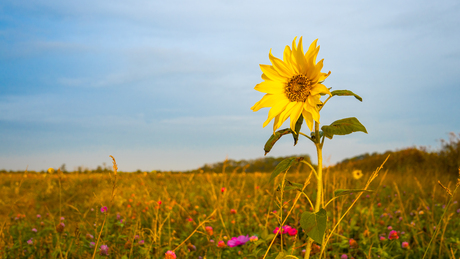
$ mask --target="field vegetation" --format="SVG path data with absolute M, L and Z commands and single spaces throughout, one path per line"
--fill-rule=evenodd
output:
M 287 188 L 280 199 L 279 178 L 269 184 L 270 173 L 283 158 L 265 158 L 251 161 L 235 161 L 229 160 L 186 172 L 122 172 L 104 167 L 93 171 L 83 170 L 65 173 L 58 169 L 54 173 L 36 172 L 0 172 L 0 255 L 5 258 L 257 258 L 275 258 L 282 251 L 291 258 L 302 258 L 307 237 L 299 224 L 301 212 L 313 210 L 311 204 L 303 195 L 293 207 L 297 189 Z M 362 189 L 373 171 L 390 155 L 390 157 L 369 189 L 374 191 L 363 193 L 333 233 L 328 241 L 323 258 L 438 258 L 460 258 L 460 216 L 459 195 L 455 192 L 459 177 L 460 141 L 453 133 L 449 141 L 442 141 L 441 150 L 432 151 L 422 148 L 412 148 L 380 154 L 368 154 L 346 160 L 332 168 L 324 168 L 326 183 L 323 198 L 326 204 L 328 231 L 338 222 L 359 194 L 351 192 L 334 199 L 334 189 Z M 316 184 L 309 167 L 293 166 L 286 176 L 287 180 L 298 183 L 308 182 L 305 193 L 312 202 L 316 199 Z M 310 258 L 319 258 L 319 246 L 314 243 Z M 275 237 L 276 228 L 283 228 L 282 234 Z M 356 176 L 356 170 L 361 170 L 362 177 Z

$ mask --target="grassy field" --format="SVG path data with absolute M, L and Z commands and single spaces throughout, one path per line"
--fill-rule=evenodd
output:
M 51 173 L 0 174 L 0 255 L 4 258 L 153 258 L 165 258 L 167 251 L 173 251 L 177 258 L 263 258 L 270 246 L 267 258 L 275 258 L 280 251 L 303 259 L 302 251 L 305 247 L 306 237 L 299 223 L 301 211 L 312 210 L 309 201 L 302 195 L 294 207 L 295 190 L 285 192 L 282 199 L 276 188 L 281 180 L 279 176 L 274 183 L 268 183 L 270 173 L 242 173 L 234 172 L 191 174 L 139 173 L 72 174 Z M 438 183 L 438 179 L 451 190 L 455 188 L 457 177 L 417 174 L 413 172 L 409 175 L 389 172 L 384 169 L 370 186 L 372 193 L 364 193 L 334 232 L 327 245 L 325 258 L 422 258 L 438 226 L 438 231 L 425 258 L 459 258 L 460 233 L 460 208 L 457 202 L 458 195 L 453 196 L 451 206 L 446 206 L 450 197 Z M 372 172 L 363 172 L 363 177 L 357 180 L 352 177 L 351 169 L 338 172 L 331 173 L 326 169 L 325 203 L 333 197 L 333 189 L 361 189 Z M 327 230 L 331 230 L 333 226 L 357 197 L 357 192 L 337 198 L 327 205 L 328 225 Z M 287 180 L 303 184 L 309 176 L 310 172 L 297 172 L 293 169 L 287 174 Z M 280 217 L 284 218 L 293 208 L 284 225 L 294 230 L 274 238 L 274 229 L 280 226 Z M 314 203 L 316 184 L 313 176 L 305 192 Z M 318 246 L 314 245 L 311 258 L 319 258 Z M 239 244 L 229 240 L 240 236 L 246 236 Z M 438 225 L 442 215 L 446 211 L 442 224 Z

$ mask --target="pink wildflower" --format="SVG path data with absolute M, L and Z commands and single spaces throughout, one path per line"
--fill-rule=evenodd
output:
M 227 243 L 227 244 L 229 247 L 233 247 L 243 245 L 250 240 L 248 235 L 245 236 L 233 237 Z
M 175 252 L 171 251 L 167 251 L 165 254 L 165 259 L 176 259 L 176 255 Z
M 226 245 L 224 241 L 220 240 L 217 245 L 217 247 L 222 248 L 226 247 Z
M 399 239 L 399 237 L 397 231 L 393 230 L 391 231 L 390 232 L 388 238 L 390 240 Z

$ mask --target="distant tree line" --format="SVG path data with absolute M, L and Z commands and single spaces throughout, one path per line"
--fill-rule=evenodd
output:
M 427 173 L 458 174 L 460 165 L 460 134 L 450 133 L 449 136 L 449 140 L 441 140 L 441 149 L 434 151 L 430 151 L 425 147 L 413 147 L 395 151 L 387 151 L 383 153 L 368 153 L 353 157 L 342 161 L 330 169 L 340 171 L 347 170 L 352 170 L 357 169 L 365 171 L 373 171 L 380 166 L 387 156 L 390 155 L 390 157 L 383 167 L 393 172 L 405 173 L 410 172 L 423 174 Z
M 332 171 L 342 171 L 359 169 L 365 171 L 373 171 L 380 166 L 387 156 L 391 155 L 383 168 L 395 172 L 406 173 L 410 172 L 421 173 L 432 173 L 457 174 L 460 166 L 460 134 L 450 133 L 448 140 L 441 140 L 441 146 L 439 150 L 431 151 L 424 147 L 412 147 L 395 151 L 387 151 L 383 153 L 366 153 L 361 155 L 346 159 L 329 168 Z M 221 162 L 211 164 L 207 164 L 197 169 L 182 172 L 174 171 L 152 171 L 149 173 L 222 173 L 224 172 L 229 173 L 233 172 L 238 173 L 244 172 L 248 173 L 259 172 L 272 172 L 279 163 L 286 158 L 295 157 L 302 157 L 316 168 L 312 163 L 309 155 L 304 155 L 281 157 L 266 157 L 249 160 L 228 160 Z M 104 165 L 91 170 L 86 168 L 78 167 L 78 169 L 70 172 L 66 170 L 65 163 L 60 168 L 63 173 L 78 173 L 82 174 L 107 173 L 112 171 L 112 167 Z M 297 170 L 301 172 L 311 170 L 305 164 L 301 163 L 293 166 L 292 170 Z M 24 173 L 24 171 L 14 171 L 0 170 L 0 173 Z M 43 170 L 39 172 L 33 171 L 29 171 L 29 173 L 47 173 Z M 144 173 L 144 171 L 138 170 L 130 173 Z
M 239 173 L 244 172 L 248 173 L 261 172 L 272 172 L 279 163 L 283 160 L 287 158 L 296 157 L 303 157 L 306 162 L 311 163 L 311 159 L 309 155 L 304 154 L 304 155 L 289 156 L 283 157 L 266 157 L 250 160 L 229 160 L 212 164 L 206 164 L 198 169 L 185 172 L 188 173 L 211 173 L 209 172 L 220 173 L 226 172 L 228 173 L 235 172 Z M 293 169 L 294 170 L 302 171 L 307 170 L 308 166 L 302 163 L 294 166 Z

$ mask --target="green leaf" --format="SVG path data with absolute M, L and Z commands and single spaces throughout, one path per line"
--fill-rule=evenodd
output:
M 292 129 L 291 132 L 292 133 L 294 140 L 294 147 L 297 144 L 299 136 L 299 132 L 300 132 L 303 121 L 303 116 L 301 115 L 297 121 L 295 127 L 295 132 L 292 132 Z
M 334 196 L 336 197 L 344 195 L 347 195 L 351 193 L 368 192 L 374 192 L 371 190 L 355 189 L 339 189 L 334 191 Z
M 266 143 L 264 147 L 265 155 L 270 152 L 276 142 L 284 135 L 291 133 L 291 129 L 290 128 L 286 128 L 278 131 L 273 134 Z
M 276 178 L 280 173 L 288 170 L 297 158 L 295 157 L 291 158 L 289 158 L 285 159 L 278 164 L 275 169 L 272 173 L 269 182 L 270 182 Z
M 327 138 L 332 139 L 334 135 L 346 135 L 351 133 L 360 131 L 366 133 L 368 133 L 367 132 L 366 128 L 354 117 L 350 117 L 352 118 L 347 118 L 335 121 L 331 125 L 327 126 L 322 126 L 321 128 L 323 132 L 324 136 L 329 137 Z
M 351 91 L 349 90 L 336 90 L 331 92 L 332 96 L 353 96 L 357 99 L 362 102 L 362 98 Z
M 325 233 L 327 218 L 326 210 L 322 209 L 315 213 L 307 212 L 302 213 L 300 221 L 301 226 L 305 231 L 308 235 L 310 237 L 315 241 L 320 244 L 322 244 L 323 238 Z

